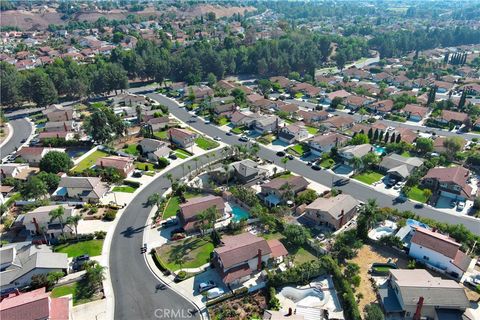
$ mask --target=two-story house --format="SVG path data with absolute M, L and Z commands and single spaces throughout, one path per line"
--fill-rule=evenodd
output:
M 176 145 L 179 147 L 183 148 L 187 148 L 193 146 L 198 136 L 198 134 L 188 130 L 179 128 L 173 128 L 169 129 L 168 134 L 170 140 L 172 144 Z
M 326 226 L 334 230 L 338 230 L 355 216 L 359 203 L 355 198 L 347 194 L 340 194 L 335 197 L 325 198 L 318 198 L 305 208 L 305 217 L 306 217 L 314 221 L 316 225 Z
M 141 149 L 142 155 L 146 156 L 149 160 L 153 161 L 157 161 L 160 157 L 168 157 L 168 156 L 172 150 L 170 149 L 165 141 L 156 140 L 156 139 L 145 138 L 138 144 Z
M 200 229 L 200 224 L 203 222 L 199 219 L 199 215 L 204 211 L 210 208 L 214 207 L 218 212 L 218 218 L 222 218 L 225 213 L 225 204 L 222 198 L 218 196 L 208 195 L 209 196 L 190 198 L 186 203 L 180 204 L 180 209 L 177 215 L 179 219 L 180 224 L 185 231 L 189 233 L 196 232 Z
M 426 187 L 432 190 L 434 195 L 446 197 L 456 201 L 464 201 L 472 197 L 472 187 L 467 183 L 470 175 L 470 171 L 464 167 L 458 166 L 457 167 L 441 168 L 433 168 L 429 170 L 423 179 L 422 184 Z
M 75 112 L 73 108 L 74 107 L 68 107 L 58 104 L 53 104 L 48 107 L 44 110 L 42 112 L 47 118 L 49 122 L 62 122 L 74 120 L 76 116 Z
M 308 140 L 308 144 L 312 153 L 318 155 L 325 153 L 329 153 L 332 148 L 338 148 L 343 146 L 351 139 L 344 135 L 336 133 L 322 134 L 324 135 L 319 134 Z
M 307 128 L 302 124 L 304 123 L 296 123 L 292 124 L 286 125 L 280 128 L 278 134 L 278 139 L 285 142 L 289 144 L 302 141 L 308 137 L 308 132 Z
M 270 259 L 281 259 L 288 254 L 286 248 L 277 240 L 268 241 L 261 237 L 256 236 L 249 232 L 245 232 L 237 235 L 229 236 L 223 236 L 221 240 L 221 245 L 214 249 L 213 258 L 213 263 L 220 276 L 225 284 L 234 286 L 242 283 L 250 279 L 252 275 L 261 271 Z
M 300 176 L 290 176 L 286 177 L 278 177 L 268 182 L 261 185 L 261 190 L 260 195 L 268 206 L 273 207 L 278 205 L 283 204 L 288 202 L 288 200 L 293 200 L 293 197 L 298 193 L 306 189 L 309 185 L 308 181 L 304 178 Z

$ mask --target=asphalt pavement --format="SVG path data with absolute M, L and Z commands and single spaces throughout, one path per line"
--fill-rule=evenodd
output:
M 470 216 L 443 212 L 439 211 L 427 206 L 420 209 L 415 208 L 413 202 L 407 201 L 403 203 L 394 203 L 396 197 L 376 191 L 369 186 L 353 181 L 343 186 L 337 187 L 336 188 L 364 202 L 371 198 L 376 199 L 379 206 L 396 208 L 399 210 L 408 210 L 413 212 L 422 217 L 432 219 L 440 222 L 452 224 L 462 224 L 474 233 L 480 234 L 480 220 Z M 295 159 L 287 162 L 287 169 L 298 175 L 303 176 L 326 186 L 331 187 L 335 178 L 334 174 L 326 170 L 314 171 L 302 161 Z M 220 136 L 223 142 L 231 145 L 243 143 L 238 140 L 238 136 L 227 136 L 224 131 L 213 125 L 205 123 L 199 119 L 193 123 L 189 123 L 193 128 L 211 137 Z M 178 103 L 162 95 L 149 91 L 151 92 L 138 92 L 146 95 L 155 100 L 169 107 L 170 112 L 181 120 L 186 122 L 193 117 L 186 109 L 181 107 Z M 275 151 L 268 149 L 260 144 L 260 150 L 258 154 L 259 158 L 270 160 L 282 167 L 281 158 L 276 155 Z
M 21 119 L 13 120 L 9 122 L 13 130 L 13 134 L 10 138 L 0 150 L 0 158 L 3 158 L 17 150 L 23 143 L 21 141 L 28 138 L 32 132 L 32 127 L 28 120 L 24 118 Z
M 163 194 L 170 186 L 169 180 L 165 178 L 166 173 L 170 173 L 176 178 L 181 178 L 185 175 L 181 166 L 177 166 L 165 172 L 140 191 L 123 212 L 114 231 L 110 249 L 109 268 L 115 300 L 114 319 L 118 320 L 173 319 L 201 319 L 197 311 L 190 317 L 191 311 L 197 310 L 190 302 L 168 287 L 163 285 L 157 277 L 152 274 L 140 250 L 143 245 L 143 232 L 145 228 L 150 228 L 151 221 L 147 221 L 151 208 L 145 205 L 149 196 L 156 192 Z M 199 157 L 200 161 L 196 163 L 192 159 L 184 163 L 194 168 L 208 162 L 221 157 L 221 151 L 212 151 L 215 157 L 207 159 L 205 155 Z

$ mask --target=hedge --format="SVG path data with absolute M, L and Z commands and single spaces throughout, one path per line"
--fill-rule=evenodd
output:
M 170 275 L 171 273 L 171 271 L 167 268 L 166 268 L 161 260 L 158 256 L 155 250 L 156 249 L 151 249 L 151 254 L 154 262 L 157 268 L 166 276 Z
M 125 180 L 124 179 L 123 184 L 136 188 L 139 188 L 141 184 L 140 182 L 129 180 Z

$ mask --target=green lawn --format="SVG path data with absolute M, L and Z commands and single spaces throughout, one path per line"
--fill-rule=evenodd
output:
M 166 219 L 170 217 L 175 216 L 177 212 L 179 209 L 179 205 L 180 201 L 179 197 L 175 196 L 169 200 L 168 204 L 165 208 L 163 214 L 163 219 Z
M 189 152 L 183 149 L 175 149 L 175 151 L 174 151 L 178 158 L 179 157 L 181 159 L 185 159 L 193 155 Z
M 137 149 L 137 145 L 133 144 L 129 144 L 127 148 L 123 148 L 122 151 L 128 154 L 135 155 L 133 156 L 138 156 L 139 154 L 138 150 Z
M 155 169 L 155 168 L 154 164 L 150 163 L 142 162 L 134 162 L 134 165 L 136 169 L 146 171 L 154 171 Z
M 273 233 L 261 235 L 267 240 L 276 239 L 281 241 L 283 243 L 289 254 L 289 255 L 294 257 L 294 264 L 300 264 L 309 261 L 316 260 L 317 258 L 306 246 L 298 247 L 294 247 L 290 245 L 286 240 L 283 234 L 277 232 Z
M 306 127 L 309 134 L 315 135 L 319 131 L 318 128 L 308 126 Z
M 269 134 L 261 136 L 256 139 L 257 141 L 258 142 L 262 144 L 267 145 L 271 143 L 272 143 L 273 140 L 275 140 L 275 136 L 272 134 Z
M 411 155 L 409 151 L 403 151 L 405 152 L 401 153 L 401 156 L 406 157 L 411 157 Z
M 279 178 L 286 179 L 294 176 L 293 175 L 292 173 L 285 173 L 287 174 L 283 174 L 279 176 Z
M 424 196 L 424 191 L 417 186 L 415 186 L 411 188 L 407 195 L 410 199 L 424 203 L 426 203 L 428 199 Z
M 107 156 L 108 156 L 108 153 L 98 150 L 97 150 L 91 154 L 80 162 L 78 165 L 73 168 L 73 172 L 83 172 L 84 170 L 89 168 L 95 165 L 96 161 L 100 158 Z
M 133 186 L 129 186 L 121 185 L 123 186 L 118 186 L 114 187 L 112 191 L 116 192 L 133 193 L 138 188 L 131 187 Z
M 78 282 L 75 282 L 70 284 L 60 286 L 53 288 L 52 292 L 51 293 L 51 297 L 54 298 L 62 297 L 67 295 L 72 294 L 73 298 L 73 306 L 86 303 L 93 301 L 95 299 L 81 297 L 81 291 L 80 291 Z
M 240 127 L 237 127 L 230 130 L 230 131 L 235 134 L 240 134 L 244 132 L 244 129 Z
M 335 161 L 334 160 L 330 158 L 325 158 L 327 159 L 322 160 L 319 165 L 324 168 L 327 169 L 328 169 L 334 166 L 335 165 Z
M 289 148 L 289 150 L 293 150 L 296 155 L 300 156 L 300 157 L 304 155 L 305 153 L 310 151 L 310 148 L 308 146 L 301 144 L 297 144 Z
M 167 131 L 160 131 L 158 132 L 154 132 L 154 136 L 160 139 L 164 140 L 168 139 Z
M 58 245 L 54 246 L 54 252 L 68 253 L 68 257 L 74 257 L 79 256 L 83 254 L 87 254 L 91 257 L 97 256 L 101 255 L 103 243 L 104 239 L 100 240 L 94 240 L 82 241 L 75 243 L 70 243 Z
M 174 271 L 185 268 L 196 268 L 202 266 L 210 261 L 210 254 L 213 252 L 214 246 L 211 242 L 200 238 L 189 238 L 187 239 L 166 244 L 156 249 L 158 254 L 158 257 L 161 258 L 165 265 L 169 270 Z M 178 261 L 179 256 L 184 261 Z
M 353 178 L 357 180 L 365 183 L 370 185 L 380 180 L 383 176 L 382 174 L 372 171 L 368 171 L 354 176 Z
M 222 126 L 227 125 L 231 122 L 228 119 L 228 118 L 223 117 L 219 119 L 218 122 L 218 126 Z
M 219 146 L 219 145 L 216 141 L 203 137 L 198 137 L 195 141 L 198 147 L 205 150 L 210 150 L 215 148 Z

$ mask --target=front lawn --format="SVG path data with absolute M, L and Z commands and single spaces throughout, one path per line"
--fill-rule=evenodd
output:
M 170 217 L 175 216 L 179 209 L 180 200 L 178 196 L 173 196 L 175 197 L 171 197 L 167 205 L 164 210 L 162 219 L 166 219 Z
M 133 186 L 127 186 L 124 185 L 120 186 L 116 186 L 111 190 L 115 192 L 133 193 L 134 193 L 137 188 L 131 187 Z
M 241 127 L 236 127 L 230 130 L 230 131 L 235 134 L 242 134 L 244 131 L 245 130 Z
M 325 158 L 327 159 L 322 160 L 319 165 L 324 168 L 327 169 L 329 169 L 335 165 L 335 161 L 334 160 L 330 158 Z
M 379 173 L 372 171 L 366 171 L 366 172 L 356 175 L 353 178 L 357 180 L 365 183 L 370 185 L 382 179 L 383 175 Z
M 222 117 L 219 119 L 218 120 L 218 126 L 222 126 L 230 124 L 230 120 L 229 122 L 228 118 Z
M 91 154 L 81 161 L 78 165 L 73 168 L 73 172 L 82 172 L 85 170 L 94 166 L 98 159 L 102 158 L 103 157 L 108 156 L 108 153 L 98 150 L 97 150 Z
M 175 151 L 174 151 L 178 158 L 179 157 L 181 159 L 185 159 L 193 155 L 189 152 L 183 149 L 175 149 Z
M 136 169 L 146 171 L 154 171 L 155 169 L 155 168 L 154 164 L 150 163 L 142 162 L 136 162 L 138 161 L 134 162 L 134 165 Z
M 154 136 L 162 140 L 167 140 L 168 138 L 168 136 L 167 131 L 161 131 L 157 132 L 154 132 Z
M 79 282 L 75 282 L 73 283 L 56 287 L 51 291 L 51 298 L 57 298 L 62 297 L 71 294 L 73 298 L 73 306 L 78 305 L 90 302 L 97 299 L 93 297 L 86 297 L 84 292 L 82 292 L 82 284 Z
M 424 190 L 419 188 L 418 186 L 415 186 L 411 188 L 407 195 L 410 199 L 423 203 L 426 203 L 428 199 L 429 198 L 426 198 L 424 194 Z
M 135 144 L 131 144 L 121 150 L 126 153 L 131 155 L 138 156 L 139 154 L 138 150 L 137 149 L 137 145 Z
M 91 257 L 97 256 L 101 255 L 103 243 L 104 239 L 100 240 L 95 239 L 95 240 L 82 241 L 78 242 L 74 242 L 57 245 L 54 246 L 54 252 L 67 253 L 69 257 L 74 257 L 79 256 L 83 254 L 87 254 Z
M 261 136 L 256 139 L 257 141 L 258 142 L 262 144 L 267 145 L 271 143 L 275 140 L 275 135 L 272 134 L 269 134 Z
M 216 141 L 209 139 L 205 137 L 198 137 L 195 141 L 198 147 L 205 150 L 210 150 L 215 148 L 219 146 L 219 145 Z
M 306 153 L 310 151 L 310 149 L 308 146 L 301 144 L 297 144 L 293 146 L 288 149 L 291 150 L 295 153 L 294 155 L 302 156 Z
M 210 261 L 210 254 L 213 252 L 214 246 L 211 242 L 200 238 L 189 238 L 182 240 L 166 244 L 156 249 L 158 257 L 162 260 L 164 264 L 169 270 L 174 271 L 186 268 L 196 268 L 202 266 Z
M 314 134 L 318 133 L 319 129 L 314 127 L 306 126 L 308 127 L 306 127 L 309 134 L 316 135 Z

